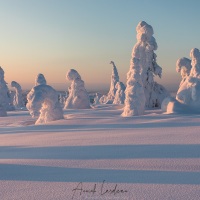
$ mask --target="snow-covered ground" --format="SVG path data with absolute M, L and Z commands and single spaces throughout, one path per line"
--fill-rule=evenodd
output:
M 184 200 L 196 200 L 200 199 L 200 115 L 196 115 L 162 114 L 161 110 L 151 110 L 145 111 L 145 116 L 136 116 L 128 118 L 124 118 L 119 115 L 123 112 L 122 106 L 114 105 L 98 105 L 94 109 L 78 110 L 68 110 L 64 113 L 65 119 L 49 123 L 45 125 L 34 125 L 35 121 L 30 116 L 28 111 L 12 111 L 8 112 L 8 117 L 0 117 L 0 199 L 3 200 L 28 200 L 59 200 L 82 199 L 103 200 L 163 200 L 167 199 Z

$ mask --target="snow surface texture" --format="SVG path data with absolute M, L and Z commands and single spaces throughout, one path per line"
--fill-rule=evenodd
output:
M 90 105 L 90 101 L 89 96 L 86 90 L 84 84 L 84 82 L 81 78 L 81 77 L 77 71 L 73 69 L 71 69 L 67 72 L 66 77 L 69 81 L 73 81 L 71 82 L 71 86 L 67 89 L 69 90 L 69 95 L 65 103 L 65 109 L 86 109 L 91 108 Z
M 182 63 L 178 59 L 177 63 L 181 66 L 185 66 L 180 68 L 185 68 L 182 76 L 183 78 L 182 80 L 176 96 L 176 100 L 170 101 L 167 106 L 167 113 L 200 113 L 200 53 L 198 49 L 195 48 L 191 50 L 190 55 L 192 61 L 191 62 L 192 67 L 190 71 L 190 63 L 188 58 L 188 60 L 184 59 Z
M 11 100 L 10 94 L 8 89 L 7 84 L 4 79 L 4 71 L 0 66 L 0 104 L 5 110 L 9 111 L 14 110 L 14 107 L 12 103 L 12 98 Z
M 82 110 L 65 110 L 65 119 L 51 122 L 45 125 L 35 126 L 34 121 L 30 116 L 28 111 L 20 111 L 8 112 L 8 117 L 2 117 L 0 121 L 0 200 L 70 200 L 74 196 L 73 200 L 155 200 L 199 200 L 200 190 L 200 115 L 186 115 L 174 114 L 168 115 L 162 114 L 161 110 L 147 110 L 143 116 L 136 116 L 134 118 L 123 118 L 119 117 L 123 105 L 98 105 L 94 109 Z M 77 191 L 74 195 L 74 190 L 81 181 L 83 190 L 92 190 L 96 183 L 96 192 L 87 194 L 83 192 Z M 127 193 L 108 193 L 101 196 L 101 189 L 104 179 L 103 192 L 114 189 L 117 183 L 117 189 L 122 190 L 127 190 Z
M 125 103 L 124 110 L 122 114 L 123 117 L 129 117 L 135 115 L 142 115 L 144 114 L 145 106 L 145 96 L 144 89 L 140 73 L 140 62 L 138 58 L 132 57 L 130 63 L 130 69 L 128 73 L 127 74 L 127 86 L 125 92 L 126 97 L 125 98 Z
M 52 88 L 51 86 L 42 84 L 42 85 L 35 86 L 29 93 L 28 96 L 28 107 L 27 107 L 31 115 L 34 117 L 38 115 L 38 109 L 41 105 L 41 108 L 39 112 L 40 115 L 35 124 L 41 124 L 57 120 L 62 119 L 64 118 L 62 109 L 58 99 L 58 95 L 57 91 Z
M 13 101 L 13 104 L 17 110 L 18 109 L 25 107 L 25 105 L 23 101 L 22 90 L 20 84 L 15 81 L 12 81 L 11 84 L 11 88 L 12 86 L 15 90 L 15 93 Z
M 114 99 L 113 104 L 124 104 L 125 96 L 125 92 L 124 92 L 126 88 L 124 84 L 121 82 L 117 82 L 115 86 L 116 90 L 115 98 Z
M 137 42 L 133 48 L 132 55 L 132 57 L 138 58 L 140 61 L 140 67 L 141 71 L 140 71 L 142 78 L 146 100 L 146 107 L 152 108 L 157 107 L 161 107 L 162 102 L 165 97 L 169 96 L 169 94 L 165 88 L 154 81 L 154 76 L 159 76 L 161 79 L 162 72 L 162 68 L 158 65 L 156 61 L 156 57 L 157 57 L 154 51 L 157 50 L 157 44 L 155 39 L 153 36 L 154 32 L 152 26 L 143 21 L 142 21 L 137 25 L 136 29 L 137 33 Z

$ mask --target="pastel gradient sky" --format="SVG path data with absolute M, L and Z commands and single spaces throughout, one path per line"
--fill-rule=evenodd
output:
M 195 47 L 200 48 L 200 0 L 169 0 L 165 1 L 159 0 L 0 0 L 0 23 L 1 27 L 0 36 L 0 64 L 5 72 L 5 79 L 9 84 L 13 79 L 21 84 L 23 89 L 30 89 L 34 84 L 34 79 L 38 73 L 44 73 L 48 83 L 59 90 L 67 90 L 68 83 L 65 78 L 66 71 L 72 68 L 76 69 L 81 75 L 86 84 L 86 88 L 90 91 L 109 90 L 111 70 L 110 60 L 113 60 L 117 66 L 121 81 L 126 82 L 126 74 L 129 68 L 130 55 L 134 44 L 136 43 L 136 33 L 135 29 L 138 23 L 143 20 L 153 26 L 154 30 L 154 37 L 156 38 L 158 45 L 157 55 L 158 63 L 163 69 L 163 78 L 157 81 L 162 84 L 170 91 L 176 91 L 180 81 L 180 74 L 176 73 L 175 68 L 176 60 L 181 57 L 189 57 L 190 50 Z

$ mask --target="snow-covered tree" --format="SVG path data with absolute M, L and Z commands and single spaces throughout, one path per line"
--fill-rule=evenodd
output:
M 114 99 L 113 104 L 124 104 L 125 96 L 125 92 L 124 92 L 126 88 L 124 84 L 121 82 L 117 82 L 115 86 L 116 90 L 115 98 Z
M 35 86 L 40 85 L 46 85 L 46 80 L 43 74 L 38 74 L 35 79 Z
M 140 73 L 140 62 L 138 58 L 132 57 L 130 63 L 130 69 L 128 73 L 127 74 L 127 84 L 125 92 L 125 100 L 124 104 L 125 104 L 123 113 L 122 114 L 123 117 L 129 117 L 135 115 L 140 115 L 144 114 L 145 108 L 145 95 L 142 81 Z
M 38 85 L 32 88 L 30 92 L 28 93 L 27 98 L 28 99 L 27 108 L 29 111 L 32 117 L 38 117 L 38 118 L 35 124 L 41 124 L 56 120 L 63 119 L 63 112 L 60 104 L 58 98 L 58 92 L 50 86 L 45 84 L 40 84 L 42 85 Z M 39 112 L 38 110 L 39 108 Z
M 101 94 L 97 93 L 95 95 L 94 101 L 94 105 L 96 105 L 100 104 L 100 100 L 99 102 L 101 96 L 103 96 Z
M 71 69 L 67 72 L 66 76 L 67 80 L 72 81 L 71 84 L 72 85 L 68 88 L 69 92 L 69 95 L 65 103 L 65 109 L 86 109 L 91 108 L 90 105 L 90 99 L 88 94 L 86 90 L 84 85 L 84 81 L 81 78 L 81 77 L 77 71 L 73 69 Z
M 176 100 L 170 101 L 167 106 L 167 112 L 169 113 L 174 112 L 183 113 L 187 113 L 191 112 L 196 113 L 200 113 L 200 53 L 198 49 L 195 48 L 191 50 L 190 55 L 192 62 L 191 61 L 192 68 L 191 68 L 189 76 L 187 75 L 189 72 L 190 67 L 188 67 L 188 70 L 184 77 L 186 79 L 181 83 L 176 96 Z
M 8 89 L 7 84 L 4 79 L 4 71 L 0 66 L 0 104 L 4 109 L 8 111 L 13 110 L 14 110 L 14 107 L 12 103 L 12 98 L 11 100 L 10 94 Z
M 112 104 L 114 100 L 117 88 L 116 90 L 116 86 L 115 88 L 117 82 L 119 82 L 119 77 L 116 65 L 115 64 L 112 60 L 110 63 L 111 64 L 112 64 L 111 82 L 109 91 L 107 95 L 103 95 L 100 99 L 99 102 L 103 104 Z
M 176 63 L 176 71 L 181 74 L 182 80 L 180 84 L 180 86 L 181 86 L 190 74 L 191 68 L 192 68 L 191 64 L 191 60 L 187 58 L 183 57 L 183 58 L 178 59 Z
M 117 82 L 119 81 L 119 77 L 117 69 L 115 63 L 112 61 L 109 63 L 112 64 L 112 69 L 111 80 L 110 89 L 107 95 L 107 101 L 109 100 L 113 101 L 115 97 L 116 91 L 116 87 L 115 87 Z
M 35 95 L 34 88 L 37 86 L 42 85 L 46 85 L 46 80 L 43 74 L 38 74 L 35 79 L 35 87 L 27 94 L 27 102 L 26 106 L 28 110 L 29 110 L 32 117 L 38 117 L 40 114 L 40 110 L 42 106 L 43 100 L 39 101 L 34 105 L 32 105 L 32 102 L 35 97 Z M 41 88 L 41 92 L 40 90 L 36 90 L 37 93 L 41 93 L 46 92 L 44 91 L 46 90 L 42 91 L 42 86 Z M 38 95 L 37 95 L 39 99 L 40 95 L 42 98 L 42 94 Z M 34 110 L 31 108 L 34 107 Z
M 21 108 L 25 106 L 24 102 L 23 101 L 22 90 L 20 84 L 15 81 L 12 81 L 11 84 L 11 88 L 12 86 L 15 90 L 15 93 L 13 101 L 13 106 L 14 104 L 15 108 Z
M 169 96 L 169 94 L 164 87 L 154 81 L 154 76 L 158 76 L 161 78 L 162 73 L 162 69 L 157 63 L 156 58 L 157 56 L 154 51 L 157 50 L 157 44 L 155 39 L 153 36 L 154 32 L 152 26 L 143 21 L 142 21 L 137 25 L 136 29 L 137 33 L 137 42 L 133 48 L 132 55 L 132 57 L 134 57 L 140 60 L 140 72 L 144 88 L 145 95 L 146 99 L 146 107 L 152 108 L 155 107 L 160 107 L 163 99 L 168 96 Z

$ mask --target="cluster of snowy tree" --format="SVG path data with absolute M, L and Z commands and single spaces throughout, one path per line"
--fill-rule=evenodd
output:
M 94 101 L 94 105 L 101 104 L 124 104 L 123 117 L 128 117 L 136 115 L 143 115 L 146 108 L 162 107 L 163 110 L 169 113 L 176 112 L 200 112 L 199 108 L 200 106 L 200 53 L 198 49 L 192 49 L 190 53 L 191 60 L 187 58 L 182 58 L 177 61 L 176 66 L 177 72 L 181 73 L 182 79 L 180 86 L 175 99 L 172 98 L 163 86 L 154 81 L 154 77 L 157 76 L 161 78 L 162 72 L 162 68 L 157 64 L 155 50 L 157 50 L 157 44 L 153 34 L 154 34 L 152 26 L 143 21 L 142 21 L 136 26 L 137 36 L 137 41 L 132 50 L 130 64 L 130 68 L 127 74 L 127 81 L 126 86 L 120 81 L 116 65 L 113 61 L 110 62 L 112 69 L 110 89 L 107 95 L 102 96 L 97 92 Z M 35 85 L 28 94 L 26 107 L 29 111 L 32 117 L 37 118 L 36 124 L 40 124 L 64 118 L 62 106 L 65 109 L 91 109 L 90 99 L 80 75 L 75 69 L 70 69 L 66 75 L 66 79 L 72 82 L 68 90 L 67 98 L 61 95 L 59 96 L 58 92 L 46 83 L 46 80 L 43 74 L 38 74 L 35 80 Z M 6 116 L 8 110 L 19 109 L 25 106 L 22 95 L 22 90 L 20 85 L 14 81 L 11 82 L 11 86 L 15 89 L 15 94 L 12 101 L 7 85 L 4 79 L 4 71 L 0 66 L 0 116 Z

